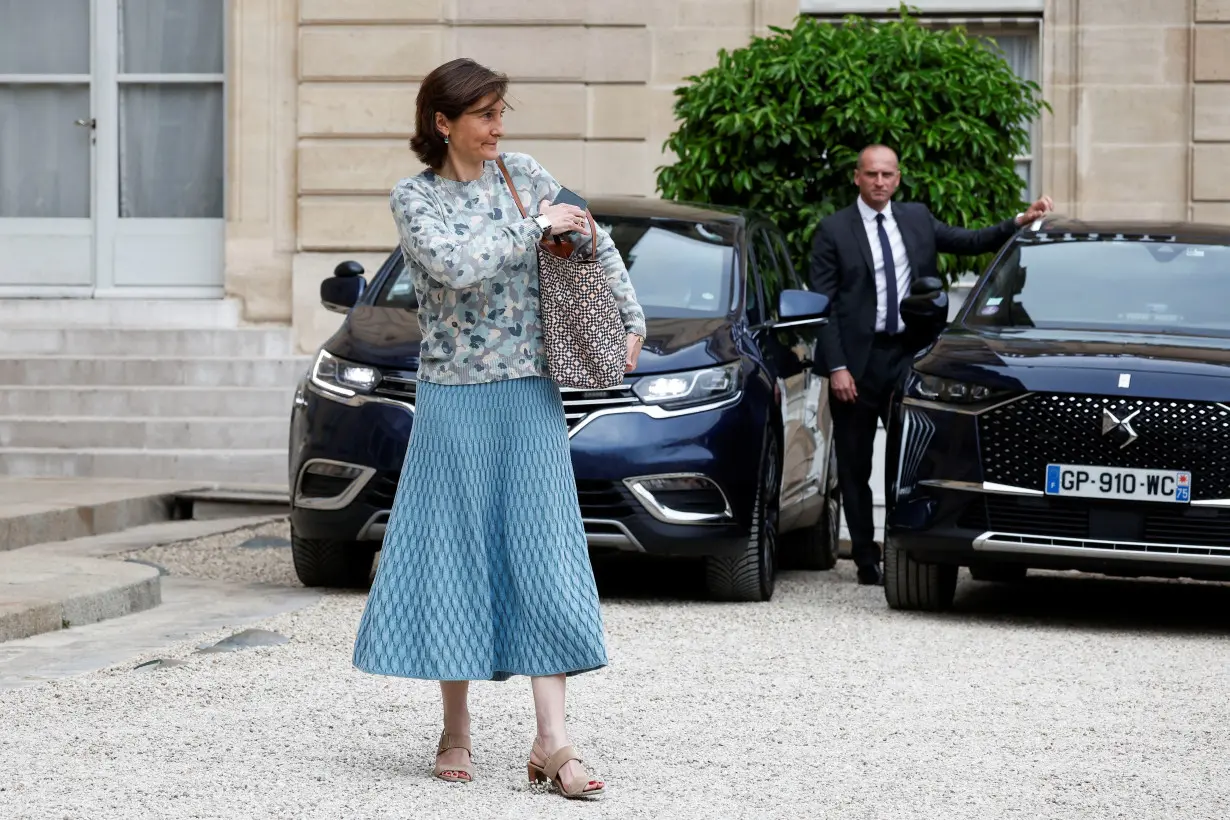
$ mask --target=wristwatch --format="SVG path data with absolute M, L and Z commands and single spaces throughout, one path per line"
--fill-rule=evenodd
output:
M 551 228 L 551 220 L 545 215 L 540 214 L 533 218 L 542 231 L 542 235 L 546 237 L 549 233 Z

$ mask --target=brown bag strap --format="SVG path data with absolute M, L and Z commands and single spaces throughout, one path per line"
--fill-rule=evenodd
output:
M 528 215 L 516 189 L 512 182 L 511 177 L 502 157 L 498 157 L 497 162 L 500 170 L 515 202 L 523 218 L 528 218 Z
M 511 179 L 510 174 L 502 158 L 498 156 L 497 164 L 522 217 L 528 219 L 528 214 Z M 597 237 L 596 224 L 587 208 L 586 214 L 591 230 L 591 259 L 597 259 Z M 548 237 L 544 236 L 543 241 L 546 241 Z

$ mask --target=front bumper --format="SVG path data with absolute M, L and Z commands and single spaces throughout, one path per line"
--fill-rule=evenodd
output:
M 1047 569 L 1067 569 L 1121 575 L 1217 578 L 1230 577 L 1230 504 L 1209 498 L 1186 504 L 1059 498 L 1044 495 L 1041 469 L 1036 486 L 1008 485 L 986 480 L 979 451 L 978 413 L 906 399 L 898 408 L 890 435 L 890 454 L 893 459 L 885 537 L 923 561 L 971 566 L 1012 563 Z
M 346 403 L 325 397 L 308 385 L 300 389 L 291 422 L 291 472 L 289 479 L 292 495 L 291 521 L 297 535 L 304 538 L 341 541 L 380 540 L 393 501 L 413 421 L 413 404 L 388 401 L 362 401 Z M 327 471 L 349 468 L 356 476 L 324 478 L 311 474 L 315 465 L 325 465 Z
M 675 415 L 626 403 L 604 411 L 569 414 L 571 447 L 581 514 L 591 549 L 683 556 L 734 554 L 746 547 L 761 453 L 745 445 L 748 429 L 763 429 L 740 396 Z M 305 388 L 292 421 L 292 524 L 300 537 L 350 541 L 381 541 L 391 509 L 413 420 L 412 407 L 370 402 L 346 405 Z M 327 472 L 354 473 L 353 477 L 335 477 L 326 481 L 313 473 L 319 464 Z

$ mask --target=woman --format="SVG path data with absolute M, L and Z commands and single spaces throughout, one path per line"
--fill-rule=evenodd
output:
M 470 680 L 505 680 L 514 675 L 530 676 L 538 727 L 527 765 L 531 781 L 548 780 L 567 798 L 602 795 L 606 784 L 590 778 L 568 739 L 565 723 L 565 677 L 607 665 L 601 614 L 577 498 L 560 391 L 549 377 L 538 311 L 536 245 L 546 237 L 562 236 L 584 253 L 589 224 L 583 211 L 572 205 L 550 205 L 561 186 L 531 156 L 499 153 L 507 78 L 461 58 L 439 67 L 424 80 L 417 99 L 416 134 L 410 144 L 428 170 L 397 183 L 390 202 L 418 297 L 422 338 L 414 425 L 373 586 L 358 631 L 353 664 L 367 672 L 440 681 L 444 721 L 433 775 L 453 783 L 473 780 L 467 695 Z M 600 260 L 609 276 L 627 332 L 626 369 L 634 368 L 644 336 L 644 318 L 620 256 L 609 236 L 599 229 Z M 523 219 L 498 165 L 502 160 L 525 206 L 538 212 Z

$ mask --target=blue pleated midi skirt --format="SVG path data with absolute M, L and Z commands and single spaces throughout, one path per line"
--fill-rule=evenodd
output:
M 555 382 L 538 376 L 479 384 L 445 385 L 418 383 L 415 418 L 375 577 L 358 629 L 353 656 L 354 666 L 369 673 L 434 680 L 505 680 L 514 675 L 577 674 L 606 666 L 607 657 L 598 597 L 579 507 L 560 392 Z

